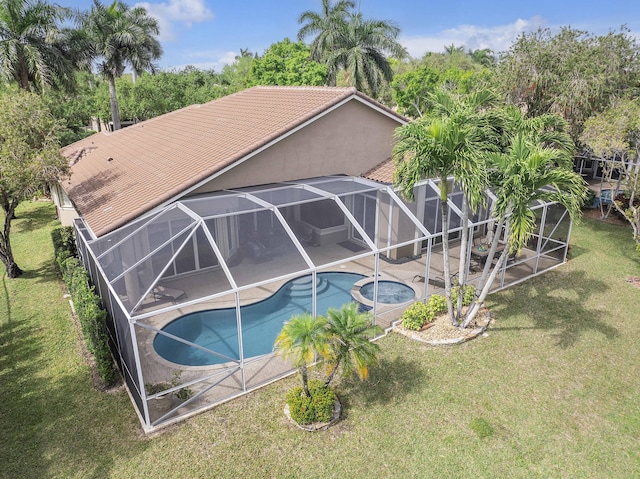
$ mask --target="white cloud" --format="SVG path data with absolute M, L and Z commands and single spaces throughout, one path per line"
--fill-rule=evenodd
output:
M 208 70 L 212 69 L 219 73 L 225 65 L 233 63 L 239 54 L 239 52 L 228 51 L 223 53 L 214 51 L 201 51 L 197 52 L 193 52 L 187 55 L 187 58 L 192 58 L 198 60 L 194 62 L 190 62 L 179 65 L 174 65 L 167 68 L 170 70 L 181 70 L 188 66 L 193 66 L 201 70 Z
M 193 23 L 200 23 L 214 18 L 213 12 L 205 5 L 203 0 L 169 0 L 168 3 L 164 2 L 160 3 L 139 2 L 135 6 L 144 7 L 150 15 L 157 19 L 160 29 L 159 39 L 163 41 L 173 40 L 177 37 L 174 28 L 174 24 L 179 23 L 183 24 L 189 29 Z
M 458 47 L 463 45 L 466 50 L 470 50 L 489 48 L 496 53 L 507 50 L 518 36 L 524 32 L 534 31 L 544 26 L 545 21 L 540 17 L 536 16 L 527 20 L 519 19 L 510 24 L 491 27 L 480 27 L 472 25 L 462 25 L 458 27 L 445 30 L 431 36 L 416 36 L 400 38 L 400 42 L 405 46 L 412 57 L 418 58 L 428 51 L 435 52 L 443 52 L 445 47 L 453 44 Z

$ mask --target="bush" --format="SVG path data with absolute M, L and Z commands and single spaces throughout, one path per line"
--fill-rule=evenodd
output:
M 469 306 L 473 300 L 475 295 L 476 289 L 472 285 L 467 285 L 464 287 L 463 298 L 463 306 Z M 458 293 L 461 287 L 457 286 L 452 289 L 452 301 L 455 305 L 456 301 L 457 303 Z
M 418 330 L 427 323 L 433 322 L 438 315 L 446 310 L 446 297 L 439 295 L 432 295 L 426 303 L 420 302 L 416 302 L 406 309 L 401 318 L 403 327 L 412 330 Z
M 405 310 L 401 318 L 402 326 L 410 330 L 418 330 L 427 322 L 428 314 L 428 306 L 422 302 L 415 302 Z
M 427 303 L 432 311 L 437 315 L 447 310 L 447 304 L 446 297 L 439 295 L 435 294 L 431 295 Z
M 293 388 L 287 393 L 286 401 L 289 407 L 291 417 L 296 423 L 304 425 L 319 422 L 329 422 L 332 417 L 335 403 L 337 398 L 331 387 L 325 387 L 323 382 L 318 380 L 310 380 L 308 386 L 311 397 L 305 396 L 302 386 Z
M 109 345 L 106 322 L 107 318 L 107 312 L 101 308 L 101 299 L 94 293 L 94 287 L 89 284 L 89 276 L 78 260 L 72 227 L 60 227 L 52 230 L 52 238 L 57 264 L 71 296 L 78 319 L 87 350 L 94 356 L 97 368 L 103 382 L 107 387 L 116 383 L 117 375 Z

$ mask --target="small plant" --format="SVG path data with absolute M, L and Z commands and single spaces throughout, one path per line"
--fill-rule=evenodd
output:
M 424 302 L 415 302 L 405 310 L 401 318 L 402 326 L 410 330 L 419 330 L 427 321 L 429 308 Z
M 145 389 L 147 393 L 147 394 L 152 395 L 160 393 L 172 387 L 171 383 L 165 382 L 162 382 L 158 383 L 145 383 Z
M 173 375 L 171 382 L 145 383 L 145 387 L 147 394 L 151 395 L 160 393 L 169 389 L 175 387 L 179 385 L 182 372 L 181 370 L 174 370 Z M 186 401 L 188 399 L 193 396 L 193 390 L 188 387 L 183 387 L 176 392 L 176 397 L 182 401 Z
M 183 402 L 187 400 L 192 397 L 194 393 L 192 389 L 188 387 L 183 387 L 176 392 L 176 396 L 179 400 Z M 175 370 L 173 374 L 172 382 L 171 383 L 172 387 L 178 386 L 180 384 L 180 380 L 182 372 L 181 370 Z
M 322 381 L 316 380 L 310 380 L 308 383 L 310 398 L 305 394 L 302 387 L 295 387 L 288 391 L 286 399 L 291 417 L 296 423 L 304 425 L 319 422 L 329 422 L 333 415 L 334 406 L 337 398 L 335 394 L 331 388 L 324 385 Z
M 473 300 L 475 296 L 476 288 L 470 285 L 465 285 L 463 291 L 463 306 L 469 306 Z M 457 302 L 458 294 L 460 290 L 460 287 L 456 285 L 456 286 L 452 288 L 452 301 L 454 304 Z
M 432 295 L 426 303 L 420 302 L 416 302 L 406 309 L 401 318 L 403 327 L 412 330 L 418 330 L 424 326 L 425 324 L 433 322 L 438 315 L 446 310 L 446 298 L 440 295 Z
M 439 295 L 435 294 L 431 295 L 427 303 L 431 309 L 436 315 L 445 311 L 446 311 L 447 307 L 446 297 Z

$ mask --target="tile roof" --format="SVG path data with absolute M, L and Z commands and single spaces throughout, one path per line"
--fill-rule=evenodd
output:
M 382 183 L 389 184 L 393 183 L 393 174 L 395 170 L 395 165 L 393 159 L 389 158 L 373 168 L 362 175 L 365 178 Z
M 357 96 L 403 121 L 403 117 L 351 88 L 311 87 L 255 87 L 200 105 L 193 105 L 137 124 L 112 133 L 99 133 L 65 147 L 62 151 L 72 165 L 70 179 L 61 183 L 79 213 L 97 236 L 102 236 L 161 204 L 173 199 L 188 189 L 346 99 Z

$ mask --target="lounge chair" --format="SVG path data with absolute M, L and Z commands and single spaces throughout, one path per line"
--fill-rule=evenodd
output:
M 164 301 L 169 301 L 176 304 L 179 299 L 186 296 L 185 291 L 178 289 L 156 284 L 150 292 L 155 300 Z M 141 290 L 145 291 L 153 281 L 153 277 L 150 271 L 145 269 L 138 273 Z

